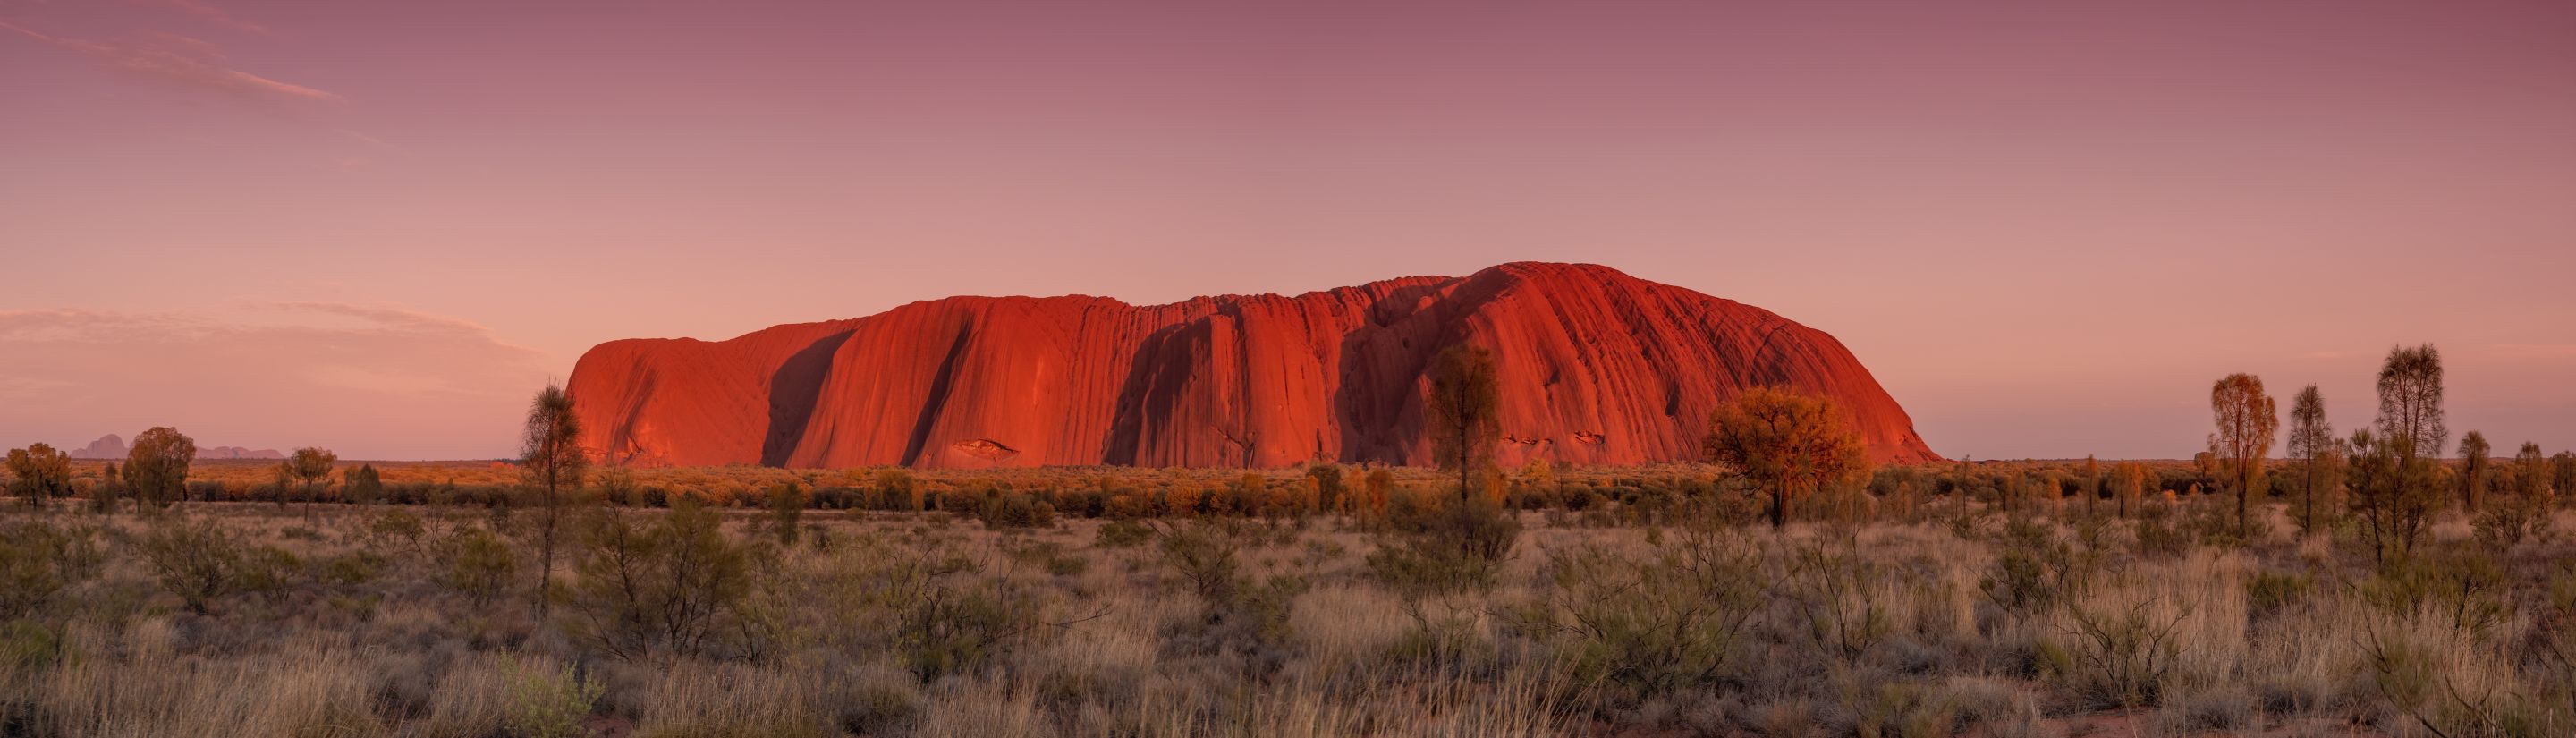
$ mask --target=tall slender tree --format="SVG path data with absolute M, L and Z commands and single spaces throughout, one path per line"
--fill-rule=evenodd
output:
M 1493 353 L 1484 347 L 1461 343 L 1442 352 L 1436 359 L 1430 379 L 1425 416 L 1439 468 L 1458 473 L 1460 501 L 1470 499 L 1485 468 L 1493 463 L 1494 449 L 1500 438 L 1498 371 Z
M 2143 496 L 2146 484 L 2146 469 L 2144 465 L 2134 462 L 2121 462 L 2115 465 L 2113 472 L 2114 496 L 2117 502 L 2117 512 L 2120 517 L 2126 518 L 2134 514 Z
M 546 608 L 546 590 L 550 585 L 565 504 L 565 495 L 580 488 L 589 458 L 580 444 L 580 426 L 570 397 L 559 385 L 549 384 L 531 402 L 525 424 L 522 452 L 522 469 L 525 480 L 540 496 L 539 540 L 541 565 L 535 605 L 541 614 Z
M 2460 446 L 2459 500 L 2464 510 L 2475 514 L 2483 501 L 2491 466 L 2491 445 L 2481 432 L 2473 430 L 2463 436 Z
M 130 447 L 126 466 L 123 471 L 128 486 L 136 497 L 138 512 L 149 506 L 156 509 L 184 499 L 186 478 L 197 451 L 193 440 L 172 427 L 154 427 L 137 435 Z
M 2299 525 L 2304 532 L 2318 529 L 2318 501 L 2322 492 L 2318 486 L 2323 483 L 2321 460 L 2332 452 L 2338 441 L 2326 416 L 2326 410 L 2319 387 L 2309 384 L 2295 396 L 2287 440 L 2287 453 L 2300 462 L 2302 479 Z
M 1761 387 L 1748 390 L 1712 413 L 1711 430 L 1703 446 L 1705 460 L 1728 465 L 1772 491 L 1771 519 L 1776 531 L 1783 527 L 1790 502 L 1830 484 L 1864 476 L 1869 472 L 1866 450 L 1857 433 L 1848 428 L 1847 414 L 1828 396 L 1802 394 L 1782 388 Z M 2002 492 L 2008 496 L 2017 492 L 2008 488 Z
M 368 463 L 343 472 L 343 487 L 345 496 L 349 502 L 361 505 L 372 505 L 382 500 L 383 486 L 380 473 Z
M 2551 457 L 2551 484 L 2554 494 L 2562 505 L 2576 503 L 2576 451 L 2562 451 Z
M 2236 373 L 2221 379 L 2213 387 L 2211 400 L 2217 430 L 2210 436 L 2210 448 L 2228 483 L 2235 488 L 2239 532 L 2250 531 L 2249 500 L 2263 479 L 2264 464 L 2277 432 L 2279 421 L 2274 400 L 2265 393 L 2260 379 L 2250 374 Z
M 2518 499 L 2517 504 L 2530 500 L 2550 501 L 2558 492 L 2552 485 L 2550 464 L 2538 443 L 2524 442 L 2515 455 L 2511 472 L 2511 484 Z M 2544 503 L 2538 506 L 2545 513 L 2552 505 Z
M 2101 467 L 2093 455 L 2088 454 L 2083 465 L 2083 473 L 2082 492 L 2084 500 L 2084 510 L 2087 515 L 2093 514 L 2101 491 Z
M 2369 428 L 2356 431 L 2350 436 L 2352 508 L 2361 525 L 2362 534 L 2372 545 L 2375 562 L 2384 567 L 2406 561 L 2442 502 L 2443 495 L 2437 480 L 2437 467 L 2429 457 L 2406 461 L 2400 451 L 2412 442 L 2381 437 Z
M 2440 456 L 2448 438 L 2444 412 L 2443 370 L 2438 350 L 2430 343 L 2415 348 L 2393 347 L 2378 375 L 2379 415 L 2377 419 L 2378 440 L 2391 446 L 2401 460 L 2410 463 L 2419 458 Z

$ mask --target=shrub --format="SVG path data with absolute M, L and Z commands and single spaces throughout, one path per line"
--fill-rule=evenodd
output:
M 240 557 L 234 576 L 236 586 L 240 591 L 274 597 L 282 595 L 292 583 L 294 576 L 303 566 L 303 562 L 292 552 L 273 546 L 262 545 L 247 548 Z
M 1174 530 L 1163 536 L 1159 547 L 1164 559 L 1174 567 L 1190 585 L 1193 592 L 1204 602 L 1230 601 L 1241 582 L 1235 547 L 1212 532 L 1213 524 L 1202 523 L 1190 528 Z
M 1652 557 L 1637 561 L 1591 544 L 1553 552 L 1544 569 L 1542 599 L 1516 617 L 1516 628 L 1555 641 L 1571 661 L 1576 683 L 1602 683 L 1605 697 L 1619 705 L 1637 705 L 1680 690 L 1710 684 L 1731 664 L 1738 645 L 1761 602 L 1762 580 L 1759 553 L 1727 536 L 1685 535 L 1677 544 L 1659 549 Z
M 39 521 L 25 521 L 0 527 L 0 621 L 31 614 L 47 605 L 60 591 L 96 576 L 104 566 L 104 558 L 95 541 L 96 528 L 78 525 L 58 527 Z
M 2526 540 L 2547 541 L 2553 532 L 2550 528 L 2554 507 L 2551 497 L 2534 494 L 2522 494 L 2495 501 L 2476 512 L 2472 520 L 2474 535 L 2479 542 L 2496 551 L 2508 551 Z
M 2255 571 L 2248 576 L 2244 583 L 2247 592 L 2250 609 L 2256 617 L 2263 617 L 2283 610 L 2307 597 L 2314 584 L 2314 579 L 2303 574 L 2265 571 Z
M 990 494 L 974 511 L 975 515 L 988 528 L 1045 528 L 1054 526 L 1054 510 L 1052 506 L 1027 494 L 1019 493 Z
M 621 659 L 646 659 L 659 652 L 694 656 L 705 650 L 751 590 L 751 557 L 746 549 L 722 535 L 719 514 L 685 499 L 649 526 L 636 525 L 632 516 L 603 510 L 588 520 L 574 567 L 580 579 L 566 592 L 576 616 L 569 628 Z
M 1146 524 L 1129 520 L 1121 519 L 1102 524 L 1095 535 L 1095 546 L 1111 548 L 1123 548 L 1137 546 L 1154 538 L 1154 529 Z
M 2047 526 L 2030 520 L 2017 518 L 2007 521 L 1995 543 L 1998 552 L 1992 570 L 1979 583 L 1988 598 L 2007 610 L 2023 613 L 2039 612 L 2081 593 L 2088 584 L 2099 563 L 2094 552 L 2078 550 L 2056 537 Z
M 55 561 L 53 552 L 36 540 L 32 530 L 38 526 L 32 524 L 21 524 L 0 530 L 0 621 L 6 621 L 32 613 L 46 606 L 65 585 Z
M 447 585 L 466 596 L 476 605 L 487 603 L 504 591 L 517 573 L 519 564 L 517 552 L 503 539 L 486 528 L 469 528 L 458 532 L 448 543 L 448 566 L 443 578 Z
M 582 678 L 568 665 L 552 670 L 504 657 L 503 666 L 508 691 L 505 724 L 513 738 L 570 738 L 593 735 L 582 723 L 605 692 L 605 685 L 598 680 Z
M 2156 597 L 2141 600 L 2083 601 L 2069 603 L 2058 631 L 2073 642 L 2073 647 L 2054 655 L 2063 661 L 2054 667 L 2062 689 L 2095 707 L 2122 708 L 2158 704 L 2170 683 L 2169 677 L 2182 656 L 2180 634 L 2183 621 L 2191 616 L 2191 609 Z
M 797 541 L 802 512 L 807 504 L 807 499 L 800 485 L 792 481 L 771 486 L 767 499 L 767 511 L 771 527 L 780 546 L 793 546 Z
M 137 549 L 162 589 L 180 597 L 188 609 L 199 614 L 208 613 L 213 602 L 234 589 L 237 583 L 236 573 L 241 565 L 242 553 L 229 532 L 219 529 L 212 520 L 190 521 L 183 516 L 171 515 L 154 523 L 136 542 Z
M 393 508 L 380 513 L 368 522 L 368 533 L 371 543 L 380 547 L 390 546 L 417 547 L 426 532 L 424 522 L 418 514 L 405 509 Z
M 1872 592 L 1883 575 L 1877 566 L 1850 549 L 1837 550 L 1823 546 L 1805 546 L 1791 553 L 1783 580 L 1789 603 L 1799 611 L 1810 641 L 1819 651 L 1846 664 L 1855 664 L 1890 633 L 1893 627 L 1891 610 Z
M 1521 527 L 1511 512 L 1489 502 L 1473 498 L 1430 510 L 1404 505 L 1389 517 L 1396 532 L 1366 557 L 1369 570 L 1380 582 L 1407 594 L 1432 594 L 1490 587 L 1496 573 L 1515 545 Z
M 1034 607 L 1014 590 L 999 582 L 979 582 L 968 586 L 952 586 L 935 583 L 922 588 L 910 607 L 903 609 L 897 622 L 898 653 L 906 667 L 924 684 L 932 682 L 942 676 L 976 669 L 1005 647 L 1006 643 L 1038 625 Z

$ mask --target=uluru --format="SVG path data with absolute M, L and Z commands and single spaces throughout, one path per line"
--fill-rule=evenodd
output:
M 834 468 L 879 465 L 961 468 L 1091 465 L 1281 467 L 1312 461 L 1429 464 L 1421 401 L 1432 359 L 1461 341 L 1493 349 L 1500 374 L 1504 463 L 1537 457 L 1572 464 L 1634 464 L 1696 460 L 1710 411 L 1748 387 L 1780 385 L 1837 398 L 1877 462 L 1937 460 L 1903 409 L 1834 337 L 1757 307 L 1584 264 L 1509 263 L 1461 277 L 1406 277 L 1299 295 L 1225 295 L 1143 307 L 1104 297 L 956 297 L 916 302 L 863 318 L 780 325 L 727 340 L 627 339 L 596 345 L 579 360 L 568 386 L 590 450 L 605 462 L 648 466 L 745 464 Z

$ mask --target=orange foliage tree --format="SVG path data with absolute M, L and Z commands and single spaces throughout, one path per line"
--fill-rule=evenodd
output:
M 1703 446 L 1705 460 L 1730 466 L 1772 490 L 1772 523 L 1776 529 L 1784 526 L 1789 503 L 1828 484 L 1864 477 L 1869 469 L 1865 448 L 1857 433 L 1847 427 L 1847 414 L 1829 397 L 1801 394 L 1784 388 L 1762 387 L 1749 390 L 1712 413 L 1710 432 Z

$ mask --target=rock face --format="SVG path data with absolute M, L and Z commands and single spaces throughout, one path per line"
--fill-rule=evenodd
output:
M 1295 296 L 1219 296 L 1146 307 L 1098 297 L 960 297 L 917 302 L 864 318 L 777 326 L 721 342 L 635 338 L 600 344 L 580 358 L 568 387 L 592 451 L 607 462 L 646 465 L 762 464 L 812 468 L 896 464 L 934 469 L 1074 465 L 1281 467 L 1313 460 L 1431 464 L 1421 402 L 1432 358 L 1461 341 L 1492 348 L 1501 374 L 1502 462 L 1517 464 L 1535 456 L 1578 465 L 1695 460 L 1711 409 L 1747 387 L 1778 384 L 1839 397 L 1878 462 L 1936 460 L 1903 410 L 1836 339 L 1767 311 L 1591 265 L 1514 262 L 1461 278 L 1411 277 Z

